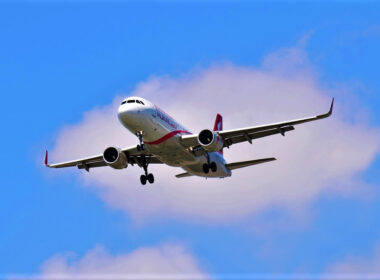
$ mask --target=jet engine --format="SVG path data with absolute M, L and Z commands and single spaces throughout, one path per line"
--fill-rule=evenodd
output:
M 126 157 L 125 153 L 122 152 L 120 148 L 113 147 L 109 147 L 104 151 L 103 156 L 103 158 L 106 164 L 111 167 L 115 169 L 122 169 L 127 167 L 128 163 L 127 157 Z
M 208 129 L 203 129 L 198 135 L 198 141 L 201 146 L 207 151 L 210 152 L 214 152 L 218 151 L 222 149 L 224 144 L 222 139 L 218 134 L 217 132 L 212 131 Z

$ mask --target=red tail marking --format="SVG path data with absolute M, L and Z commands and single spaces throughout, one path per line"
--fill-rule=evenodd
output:
M 48 164 L 48 150 L 46 150 L 45 152 L 45 156 L 44 163 L 46 167 Z
M 217 131 L 222 131 L 223 129 L 223 118 L 219 113 L 216 115 L 216 119 L 214 125 L 214 129 L 212 130 Z
M 213 130 L 216 131 L 222 131 L 223 129 L 223 117 L 218 113 L 216 116 L 216 117 Z M 223 151 L 221 148 L 221 150 L 217 152 L 221 154 L 223 155 Z

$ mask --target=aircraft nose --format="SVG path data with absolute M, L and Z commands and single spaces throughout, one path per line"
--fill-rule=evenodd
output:
M 118 109 L 118 117 L 121 122 L 126 123 L 130 123 L 135 121 L 137 116 L 139 113 L 139 109 L 132 105 L 128 104 L 127 105 L 123 104 L 124 105 L 120 105 Z

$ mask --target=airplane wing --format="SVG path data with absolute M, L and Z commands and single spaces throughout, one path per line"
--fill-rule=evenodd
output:
M 334 102 L 334 98 L 333 97 L 329 111 L 327 113 L 311 117 L 270 124 L 263 125 L 223 131 L 218 131 L 219 136 L 223 139 L 224 143 L 224 147 L 228 147 L 234 144 L 247 141 L 251 143 L 253 139 L 264 137 L 276 134 L 281 134 L 284 136 L 286 132 L 294 130 L 294 126 L 300 124 L 312 121 L 323 119 L 328 117 L 332 114 Z M 181 136 L 181 142 L 184 146 L 189 147 L 195 147 L 199 146 L 198 139 L 197 140 L 198 134 L 192 134 L 190 135 L 185 135 Z
M 77 166 L 79 170 L 80 169 L 84 169 L 88 172 L 90 168 L 98 167 L 107 166 L 103 158 L 103 154 L 93 156 L 91 157 L 83 158 L 71 161 L 64 162 L 53 164 L 48 164 L 48 151 L 46 151 L 45 156 L 45 166 L 52 168 L 60 168 Z M 144 154 L 145 159 L 148 164 L 154 164 L 154 163 L 158 164 L 162 163 L 158 158 L 150 154 L 143 151 L 138 150 L 136 146 L 126 148 L 121 150 L 127 155 L 128 163 L 132 165 L 135 164 L 142 166 L 142 157 Z

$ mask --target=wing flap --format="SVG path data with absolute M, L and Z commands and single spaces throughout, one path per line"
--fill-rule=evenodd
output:
M 286 131 L 287 132 L 296 129 L 292 126 L 287 126 L 279 129 L 278 128 L 266 130 L 258 132 L 250 133 L 243 132 L 239 134 L 238 133 L 235 135 L 225 139 L 224 140 L 227 147 L 233 144 L 248 141 L 250 142 L 251 140 L 259 138 L 277 134 L 281 134 L 284 135 Z
M 100 162 L 86 163 L 82 163 L 77 165 L 78 169 L 84 169 L 88 171 L 89 171 L 89 169 L 97 167 L 102 167 L 108 165 L 103 161 L 98 161 Z

